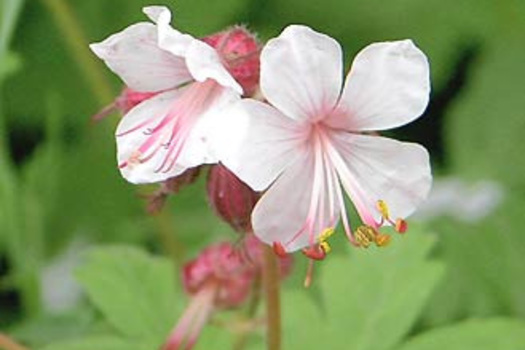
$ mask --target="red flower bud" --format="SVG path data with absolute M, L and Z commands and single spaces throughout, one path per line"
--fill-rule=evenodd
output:
M 235 176 L 235 175 L 220 163 L 211 167 L 208 175 L 207 190 L 209 202 L 214 211 L 235 230 L 242 233 L 251 232 L 251 213 L 256 203 L 259 198 L 259 194 L 255 192 L 249 187 Z
M 243 88 L 245 96 L 251 96 L 257 91 L 259 80 L 260 63 L 259 59 L 261 46 L 254 34 L 250 33 L 247 29 L 241 26 L 236 26 L 201 39 L 216 49 L 226 67 L 232 75 Z

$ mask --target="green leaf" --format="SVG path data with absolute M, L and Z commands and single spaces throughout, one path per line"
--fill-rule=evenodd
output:
M 78 339 L 68 340 L 56 343 L 40 348 L 40 350 L 113 350 L 150 350 L 158 348 L 154 344 L 142 343 L 112 336 L 94 336 Z
M 502 318 L 500 319 L 474 320 L 463 322 L 459 324 L 436 329 L 427 332 L 415 337 L 396 350 L 494 350 L 512 350 L 525 349 L 525 321 Z
M 522 236 L 522 223 L 514 218 L 522 216 L 525 200 L 519 193 L 507 194 L 507 200 L 493 214 L 481 221 L 468 224 L 454 220 L 443 218 L 434 224 L 434 230 L 440 235 L 439 246 L 440 255 L 453 269 L 449 269 L 429 302 L 424 318 L 425 323 L 431 325 L 448 323 L 465 315 L 477 317 L 502 314 L 525 317 L 525 301 L 523 297 L 525 266 L 522 262 L 525 254 L 525 242 Z
M 284 310 L 285 330 L 287 349 L 346 348 L 354 350 L 377 350 L 388 349 L 397 344 L 413 325 L 443 272 L 443 264 L 426 260 L 427 255 L 434 244 L 433 238 L 413 228 L 408 235 L 394 238 L 391 247 L 384 249 L 354 250 L 351 257 L 329 257 L 324 263 L 322 274 L 315 283 L 320 285 L 323 295 L 321 310 L 314 306 L 303 290 L 284 294 Z
M 447 118 L 448 155 L 450 155 L 454 171 L 473 179 L 488 178 L 499 180 L 513 188 L 525 188 L 525 163 L 523 159 L 523 130 L 525 130 L 525 100 L 519 90 L 525 80 L 525 71 L 522 67 L 525 60 L 525 53 L 521 39 L 511 40 L 507 38 L 485 47 L 471 74 L 472 78 L 468 90 L 449 112 Z
M 25 344 L 32 345 L 39 345 L 62 341 L 69 338 L 78 337 L 92 331 L 93 326 L 96 320 L 96 316 L 93 308 L 86 306 L 73 311 L 58 315 L 52 314 L 41 314 L 35 318 L 23 320 L 22 322 L 9 329 L 10 336 Z
M 14 31 L 18 17 L 21 11 L 24 1 L 25 0 L 3 0 L 0 4 L 0 61 L 2 60 L 11 40 L 12 35 Z
M 21 60 L 19 56 L 12 52 L 7 51 L 3 57 L 0 57 L 0 86 L 2 85 L 4 80 L 9 76 L 18 71 L 21 67 Z
M 182 298 L 176 294 L 176 276 L 172 264 L 168 259 L 151 256 L 136 248 L 123 246 L 115 246 L 95 249 L 89 253 L 86 264 L 79 269 L 77 275 L 80 282 L 85 289 L 91 301 L 102 313 L 109 323 L 125 336 L 146 341 L 155 340 L 160 345 L 179 316 L 182 308 Z

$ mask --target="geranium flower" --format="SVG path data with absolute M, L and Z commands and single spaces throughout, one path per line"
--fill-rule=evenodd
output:
M 100 43 L 90 45 L 91 49 L 122 79 L 126 86 L 137 92 L 149 92 L 158 94 L 135 106 L 123 117 L 116 131 L 118 160 L 120 170 L 123 176 L 132 183 L 143 183 L 158 182 L 180 174 L 187 169 L 203 164 L 217 162 L 207 143 L 211 126 L 224 107 L 239 98 L 242 93 L 242 88 L 225 68 L 218 54 L 211 46 L 186 34 L 183 34 L 170 27 L 171 14 L 167 8 L 158 6 L 144 7 L 144 11 L 154 23 L 141 22 L 130 26 Z
M 343 88 L 342 49 L 334 39 L 304 26 L 293 25 L 286 28 L 280 36 L 269 41 L 261 52 L 261 90 L 268 103 L 248 99 L 238 102 L 222 121 L 223 132 L 218 134 L 217 143 L 220 161 L 256 191 L 267 190 L 253 210 L 252 219 L 254 233 L 263 241 L 274 246 L 277 253 L 282 254 L 300 249 L 313 259 L 323 259 L 330 248 L 326 240 L 334 231 L 334 227 L 340 218 L 347 236 L 354 244 L 366 247 L 373 242 L 380 246 L 388 243 L 389 236 L 379 233 L 379 227 L 386 224 L 395 225 L 398 232 L 404 232 L 406 225 L 404 218 L 410 215 L 428 194 L 431 184 L 431 175 L 428 152 L 421 146 L 379 136 L 375 131 L 390 129 L 411 122 L 422 114 L 428 103 L 430 87 L 428 62 L 425 56 L 410 40 L 376 43 L 365 48 L 356 56 Z M 345 195 L 350 198 L 363 222 L 362 226 L 353 231 L 349 221 L 345 201 Z

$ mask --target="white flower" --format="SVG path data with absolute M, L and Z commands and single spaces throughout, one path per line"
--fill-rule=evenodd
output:
M 356 56 L 343 88 L 342 49 L 334 39 L 304 26 L 293 25 L 286 28 L 278 38 L 270 40 L 261 52 L 261 90 L 269 104 L 249 99 L 238 102 L 222 121 L 223 130 L 216 141 L 220 160 L 239 177 L 255 190 L 267 190 L 254 209 L 252 219 L 254 233 L 263 241 L 276 247 L 276 251 L 289 252 L 308 247 L 305 251 L 312 258 L 323 258 L 329 247 L 325 241 L 340 218 L 350 240 L 357 245 L 366 246 L 372 241 L 381 246 L 388 241 L 376 230 L 384 224 L 395 224 L 394 218 L 404 218 L 411 214 L 427 195 L 432 184 L 428 152 L 420 145 L 396 141 L 369 132 L 397 127 L 412 121 L 421 115 L 428 102 L 430 88 L 428 63 L 424 54 L 409 40 L 379 43 L 368 46 Z M 345 206 L 345 194 L 350 197 L 365 226 L 361 227 L 353 234 Z M 404 227 L 404 220 L 398 220 L 399 225 Z
M 155 24 L 143 22 L 132 25 L 101 42 L 90 46 L 94 53 L 103 60 L 124 82 L 129 88 L 141 92 L 159 92 L 156 96 L 151 98 L 132 109 L 124 116 L 116 131 L 119 167 L 124 177 L 132 183 L 158 182 L 177 175 L 189 168 L 206 163 L 213 163 L 217 160 L 210 150 L 207 142 L 211 126 L 225 106 L 238 99 L 243 90 L 222 64 L 219 55 L 211 46 L 186 34 L 179 33 L 170 26 L 171 14 L 167 8 L 158 6 L 144 8 L 144 11 Z

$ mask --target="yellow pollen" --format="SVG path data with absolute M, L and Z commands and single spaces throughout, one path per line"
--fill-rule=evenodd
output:
M 320 246 L 327 255 L 331 250 L 331 247 L 328 242 L 324 241 L 319 243 Z
M 321 232 L 321 233 L 319 237 L 319 241 L 322 242 L 326 241 L 329 237 L 333 235 L 335 231 L 333 227 L 329 227 L 325 229 Z
M 331 247 L 327 241 L 329 237 L 333 235 L 335 231 L 333 227 L 329 227 L 325 229 L 324 229 L 319 236 L 319 245 L 323 250 L 327 255 L 331 250 Z
M 368 248 L 371 243 L 376 241 L 376 237 L 378 234 L 376 230 L 373 227 L 365 225 L 357 228 L 355 232 L 355 237 L 357 241 L 362 247 L 367 248 Z
M 389 220 L 390 216 L 389 213 L 389 209 L 385 201 L 381 200 L 378 200 L 376 204 L 376 207 L 377 209 L 385 220 Z
M 390 243 L 391 239 L 391 236 L 384 234 L 378 234 L 375 238 L 375 242 L 378 247 L 382 247 L 386 246 Z

